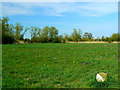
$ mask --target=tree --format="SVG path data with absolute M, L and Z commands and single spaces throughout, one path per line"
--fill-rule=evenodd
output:
M 40 38 L 41 36 L 41 28 L 38 27 L 38 32 L 37 34 Z
M 62 34 L 58 36 L 59 42 L 65 42 Z
M 49 27 L 47 26 L 43 28 L 41 34 L 42 38 L 42 42 L 47 43 L 48 41 L 48 39 L 49 35 L 48 37 L 49 31 Z
M 37 29 L 37 27 L 30 26 L 30 28 L 31 38 L 36 38 L 38 34 Z
M 98 41 L 100 41 L 100 37 L 98 35 L 97 40 Z
M 91 39 L 92 39 L 92 33 L 88 33 L 88 38 Z
M 112 41 L 119 41 L 119 33 L 115 33 L 114 34 L 113 33 L 111 37 Z
M 21 32 L 23 31 L 23 26 L 19 24 L 21 23 L 16 23 L 15 30 L 15 36 L 16 40 L 20 40 L 21 36 Z
M 77 38 L 77 30 L 75 29 L 73 29 L 72 37 L 73 41 L 78 41 Z
M 31 39 L 32 42 L 42 42 L 40 41 L 41 39 L 41 28 L 37 27 L 30 26 Z
M 73 41 L 80 41 L 82 32 L 81 31 L 79 28 L 77 32 L 77 29 L 73 29 L 72 37 Z
M 23 40 L 23 38 L 25 34 L 27 31 L 28 29 L 29 31 L 29 28 L 25 28 L 24 32 L 21 34 L 19 40 Z
M 2 35 L 2 44 L 12 44 L 14 41 L 15 43 L 15 41 L 14 37 L 7 34 L 3 34 L 5 35 Z
M 61 43 L 61 38 L 60 40 L 59 36 L 55 36 L 53 40 L 53 43 Z
M 54 42 L 58 37 L 58 30 L 54 27 L 50 27 L 49 30 L 49 42 L 53 42 L 54 44 Z
M 103 42 L 105 39 L 103 35 L 101 39 Z
M 0 21 L 1 25 L 0 26 L 3 26 L 1 27 L 2 31 L 2 44 L 10 44 L 14 42 L 15 41 L 14 36 L 14 34 L 13 31 L 14 33 L 13 29 L 13 25 L 11 23 L 10 25 L 8 24 L 9 18 L 7 17 L 2 17 L 4 18 Z M 1 21 L 2 21 L 2 22 L 1 23 Z
M 78 31 L 78 38 L 82 39 L 81 38 L 82 36 L 82 32 L 79 28 Z
M 29 44 L 30 40 L 31 39 L 26 38 L 25 37 L 24 42 L 28 42 Z
M 84 38 L 88 38 L 88 32 L 85 32 L 83 36 Z
M 63 36 L 65 40 L 68 40 L 69 37 L 67 33 L 64 33 Z
M 11 35 L 15 35 L 14 28 L 15 27 L 11 24 L 9 25 L 9 29 L 8 33 Z
M 105 40 L 106 41 L 110 43 L 111 41 L 112 43 L 112 39 L 110 37 L 106 37 Z
M 3 34 L 8 32 L 9 29 L 8 28 L 9 25 L 8 24 L 9 18 L 7 17 L 3 17 L 2 22 L 2 32 Z
M 92 37 L 92 33 L 85 32 L 83 36 L 85 38 L 91 39 Z

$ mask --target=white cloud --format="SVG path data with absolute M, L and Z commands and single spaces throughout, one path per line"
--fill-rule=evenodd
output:
M 112 13 L 117 12 L 118 12 L 118 4 L 116 3 L 93 3 L 89 4 L 85 6 L 77 6 L 82 9 L 83 15 L 85 13 L 86 14 L 87 12 L 87 15 L 97 16 L 101 16 Z
M 23 8 L 15 5 L 15 2 L 14 5 L 16 6 L 12 6 L 8 4 L 10 3 L 4 3 L 2 6 L 2 15 L 5 16 L 18 15 L 30 15 L 34 14 L 33 11 L 27 8 Z
M 112 13 L 117 12 L 118 12 L 118 4 L 114 2 L 113 4 L 113 2 L 107 3 L 108 2 L 102 3 L 96 3 L 92 2 L 88 3 L 82 3 L 78 2 L 80 3 L 64 2 L 65 3 L 61 2 L 53 2 L 55 3 L 51 2 L 46 2 L 32 3 L 28 2 L 30 3 L 25 2 L 23 3 L 17 2 L 13 2 L 15 3 L 3 3 L 3 8 L 2 6 L 3 10 L 2 8 L 3 12 L 3 15 L 9 16 L 10 15 L 26 15 L 41 14 L 47 16 L 64 16 L 64 13 L 78 13 L 79 15 L 86 16 L 92 16 L 96 17 L 97 16 L 101 16 Z M 40 9 L 40 10 L 35 11 L 37 10 L 34 9 L 36 8 Z M 41 9 L 42 7 L 43 10 L 41 12 Z

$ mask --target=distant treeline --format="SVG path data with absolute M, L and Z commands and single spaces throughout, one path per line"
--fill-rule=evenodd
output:
M 35 43 L 33 42 L 38 43 L 65 43 L 67 41 L 72 41 L 76 42 L 81 41 L 105 41 L 110 42 L 115 41 L 119 41 L 120 38 L 118 33 L 114 33 L 111 37 L 106 37 L 102 36 L 102 38 L 94 38 L 92 37 L 92 33 L 85 32 L 82 36 L 82 31 L 80 29 L 76 30 L 78 29 L 73 29 L 73 33 L 72 31 L 71 35 L 66 34 L 66 33 L 59 35 L 59 31 L 55 27 L 51 27 L 47 26 L 42 29 L 38 27 L 31 26 L 28 28 L 28 27 L 24 30 L 22 25 L 20 23 L 16 23 L 16 24 L 14 27 L 13 25 L 8 23 L 9 19 L 8 17 L 2 17 L 4 18 L 0 19 L 0 30 L 2 27 L 2 44 L 11 44 L 15 42 L 22 41 L 30 43 Z M 31 35 L 31 39 L 25 38 L 25 39 L 23 38 L 25 34 L 29 29 L 29 31 Z

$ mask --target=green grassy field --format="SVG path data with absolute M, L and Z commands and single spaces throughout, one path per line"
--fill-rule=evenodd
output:
M 3 88 L 8 88 L 6 87 L 13 88 L 43 88 L 94 88 L 117 88 L 118 86 L 118 44 L 106 43 L 92 44 L 88 43 L 88 44 L 83 43 L 79 44 L 62 43 L 58 44 L 59 43 L 41 43 L 39 44 L 28 44 L 8 45 L 2 45 L 2 84 Z M 99 73 L 100 72 L 104 72 L 108 74 L 108 81 L 103 83 L 98 83 L 95 78 L 97 73 Z

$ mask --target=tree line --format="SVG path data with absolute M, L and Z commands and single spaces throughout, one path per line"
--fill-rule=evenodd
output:
M 57 30 L 54 26 L 48 27 L 50 26 L 43 27 L 43 29 L 42 29 L 38 27 L 31 26 L 24 29 L 23 30 L 23 26 L 19 23 L 15 23 L 17 24 L 15 26 L 11 24 L 8 23 L 9 19 L 8 17 L 2 17 L 4 18 L 0 19 L 0 29 L 2 29 L 2 44 L 11 44 L 15 42 L 22 41 L 32 43 L 36 42 L 34 43 L 65 43 L 67 41 L 72 41 L 76 42 L 81 41 L 105 41 L 110 42 L 115 41 L 119 41 L 120 37 L 119 38 L 119 33 L 115 33 L 111 35 L 113 36 L 107 37 L 102 36 L 102 38 L 93 38 L 92 33 L 85 32 L 82 36 L 82 31 L 79 29 L 73 29 L 73 31 L 70 36 L 66 33 L 59 35 L 59 33 L 58 28 Z M 27 31 L 29 31 L 31 35 L 31 39 L 24 38 L 24 36 Z

